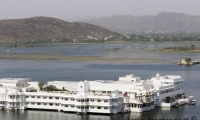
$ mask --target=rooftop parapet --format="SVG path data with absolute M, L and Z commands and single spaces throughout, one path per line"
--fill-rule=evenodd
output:
M 132 74 L 128 75 L 120 77 L 119 78 L 120 83 L 121 81 L 124 82 L 122 81 L 131 82 L 136 82 L 141 80 L 141 78 L 139 77 L 137 77 Z

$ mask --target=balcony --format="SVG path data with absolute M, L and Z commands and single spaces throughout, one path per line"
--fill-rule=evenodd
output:
M 22 102 L 22 100 L 20 99 L 9 99 L 6 101 L 11 102 Z
M 143 96 L 148 96 L 150 94 L 146 93 L 142 93 Z
M 151 99 L 149 98 L 147 99 L 143 99 L 143 102 L 146 103 L 150 103 L 151 101 Z
M 142 94 L 134 94 L 137 96 L 142 96 Z
M 129 98 L 129 103 L 130 103 L 143 104 L 143 100 L 130 99 Z

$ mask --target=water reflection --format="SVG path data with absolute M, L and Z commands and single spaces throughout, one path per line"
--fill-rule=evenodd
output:
M 181 119 L 187 118 L 191 119 L 192 116 L 196 116 L 199 120 L 200 116 L 199 113 L 200 107 L 198 106 L 189 106 L 185 105 L 180 107 L 164 108 L 156 107 L 155 109 L 147 112 L 139 113 L 129 113 L 113 115 L 103 115 L 93 114 L 77 115 L 74 113 L 66 113 L 60 112 L 44 111 L 24 110 L 17 110 L 19 111 L 11 110 L 1 110 L 0 113 L 0 118 L 4 118 L 1 120 L 66 120 L 64 119 L 71 120 L 124 120 L 128 117 L 131 119 L 156 119 Z

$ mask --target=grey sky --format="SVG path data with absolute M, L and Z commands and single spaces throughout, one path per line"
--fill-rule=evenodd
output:
M 80 16 L 106 16 L 116 14 L 123 14 L 136 16 L 145 15 L 155 15 L 160 12 L 162 11 L 169 12 L 179 12 L 188 14 L 193 15 L 200 15 L 200 0 L 0 0 L 0 19 L 27 18 L 27 17 L 40 16 L 47 16 L 59 18 L 70 18 Z

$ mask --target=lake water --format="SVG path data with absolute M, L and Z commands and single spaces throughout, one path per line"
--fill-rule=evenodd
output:
M 200 120 L 200 113 L 199 115 L 200 107 L 200 98 L 199 94 L 200 86 L 200 65 L 190 66 L 181 66 L 174 64 L 169 63 L 161 64 L 144 63 L 138 64 L 130 64 L 116 63 L 114 60 L 112 64 L 111 63 L 99 62 L 99 63 L 91 61 L 84 62 L 64 61 L 60 61 L 50 60 L 46 61 L 40 60 L 0 60 L 0 78 L 5 77 L 26 77 L 30 78 L 34 81 L 38 81 L 42 80 L 46 81 L 61 80 L 69 81 L 92 80 L 101 80 L 99 79 L 108 80 L 118 80 L 118 77 L 133 73 L 137 76 L 141 76 L 142 79 L 149 79 L 159 73 L 162 75 L 181 75 L 185 79 L 184 84 L 184 90 L 186 95 L 194 95 L 197 102 L 196 106 L 187 106 L 187 105 L 179 107 L 180 108 L 174 107 L 169 109 L 156 107 L 157 108 L 148 112 L 140 113 L 134 113 L 120 114 L 108 116 L 102 115 L 78 115 L 71 113 L 54 112 L 46 111 L 34 111 L 30 110 L 18 111 L 9 111 L 5 110 L 0 112 L 0 120 L 61 120 L 65 119 L 80 120 L 85 120 L 89 119 L 94 120 L 123 120 L 127 117 L 132 119 L 139 118 L 152 118 L 156 119 L 163 118 L 187 118 L 191 119 L 192 116 L 196 116 Z M 31 48 L 7 48 L 0 46 L 0 53 L 6 53 L 6 50 L 9 49 L 11 53 L 20 54 L 52 54 L 64 56 L 91 56 L 114 57 L 148 57 L 165 58 L 175 62 L 176 61 L 181 58 L 187 57 L 191 57 L 199 60 L 200 54 L 198 53 L 191 53 L 193 54 L 185 53 L 180 54 L 174 53 L 168 53 L 152 52 L 146 51 L 146 48 L 151 49 L 159 48 L 165 46 L 169 46 L 173 44 L 169 44 L 125 44 L 86 44 L 82 45 L 64 45 L 42 46 Z M 172 45 L 179 44 L 177 43 Z

